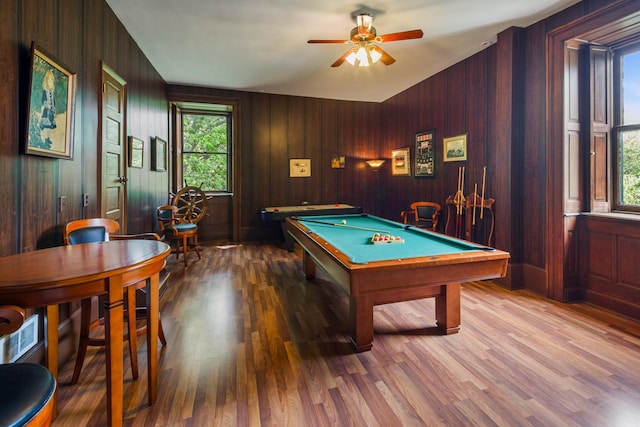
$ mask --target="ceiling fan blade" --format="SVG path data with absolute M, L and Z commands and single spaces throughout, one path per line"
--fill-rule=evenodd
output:
M 349 40 L 308 40 L 308 43 L 312 44 L 317 43 L 321 43 L 338 44 L 342 44 L 351 43 L 351 41 Z
M 395 59 L 392 57 L 381 48 L 378 46 L 374 46 L 374 50 L 381 54 L 381 56 L 379 60 L 384 64 L 386 65 L 390 65 L 394 63 Z
M 341 65 L 344 63 L 347 57 L 353 51 L 349 50 L 346 52 L 331 65 L 331 67 L 337 67 Z
M 404 40 L 411 39 L 418 39 L 423 37 L 423 31 L 419 29 L 413 30 L 394 33 L 378 36 L 376 38 L 376 42 L 387 42 Z

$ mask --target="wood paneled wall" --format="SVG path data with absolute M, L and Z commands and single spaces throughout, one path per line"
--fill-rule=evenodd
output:
M 155 135 L 168 139 L 168 117 L 165 83 L 103 0 L 3 0 L 0 4 L 0 65 L 4 73 L 0 83 L 0 212 L 5 225 L 0 232 L 0 256 L 61 244 L 60 226 L 70 220 L 101 215 L 98 203 L 98 180 L 100 165 L 100 148 L 98 144 L 98 98 L 100 86 L 100 65 L 102 60 L 128 82 L 127 135 L 133 135 L 145 141 L 145 168 L 128 170 L 128 232 L 148 231 L 155 228 L 155 207 L 168 199 L 167 174 L 149 171 L 150 140 Z M 73 160 L 62 160 L 21 154 L 29 87 L 30 49 L 32 40 L 78 74 L 74 136 L 75 147 Z M 58 199 L 61 195 L 68 199 L 65 212 L 58 211 Z M 82 193 L 89 193 L 89 206 L 82 207 Z
M 586 300 L 594 304 L 640 320 L 640 266 L 638 262 L 638 254 L 640 254 L 640 220 L 633 221 L 628 218 L 611 216 L 600 216 L 596 214 L 582 217 L 582 223 L 580 228 L 583 232 L 583 243 L 580 248 L 585 271 L 584 282 L 584 296 Z
M 474 182 L 481 183 L 482 169 L 489 161 L 487 145 L 490 139 L 489 113 L 495 106 L 495 79 L 494 66 L 496 54 L 495 46 L 483 51 L 391 98 L 384 102 L 383 153 L 388 158 L 392 149 L 400 147 L 410 147 L 412 160 L 415 158 L 415 134 L 435 128 L 436 144 L 436 165 L 434 178 L 415 177 L 412 170 L 412 176 L 392 176 L 390 169 L 384 171 L 388 194 L 384 207 L 384 215 L 392 219 L 400 220 L 400 211 L 407 210 L 412 201 L 425 200 L 439 202 L 444 208 L 446 197 L 456 193 L 459 167 L 465 166 L 465 179 L 464 194 L 472 193 Z M 443 138 L 467 133 L 467 162 L 443 162 Z M 486 197 L 495 197 L 495 168 L 488 166 Z M 447 218 L 442 218 L 443 225 Z
M 271 227 L 260 219 L 260 209 L 269 206 L 298 205 L 305 201 L 314 204 L 348 203 L 364 207 L 367 212 L 380 214 L 384 195 L 386 177 L 374 175 L 364 161 L 386 154 L 380 149 L 381 133 L 381 105 L 376 103 L 355 102 L 254 93 L 175 85 L 169 85 L 167 93 L 170 101 L 212 102 L 234 102 L 239 108 L 235 130 L 239 147 L 235 151 L 240 157 L 240 172 L 235 175 L 241 181 L 234 184 L 239 196 L 238 210 L 232 214 L 240 217 L 240 239 L 247 240 L 272 238 L 280 232 L 278 227 Z M 291 158 L 311 158 L 311 178 L 289 178 L 289 162 Z M 338 154 L 346 156 L 345 169 L 331 169 L 331 157 Z

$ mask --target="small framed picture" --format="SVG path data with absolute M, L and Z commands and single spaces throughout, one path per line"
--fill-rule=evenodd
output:
M 289 159 L 290 169 L 290 177 L 294 178 L 295 177 L 311 177 L 311 159 Z
M 159 137 L 155 137 L 153 140 L 152 155 L 151 162 L 152 160 L 152 170 L 157 171 L 167 171 L 167 142 Z
M 400 175 L 407 176 L 411 175 L 410 162 L 410 149 L 411 148 L 407 147 L 392 150 L 391 159 L 392 175 Z
M 345 156 L 343 155 L 334 155 L 331 160 L 331 168 L 334 169 L 341 169 L 345 168 Z
M 414 171 L 415 177 L 435 177 L 435 129 L 421 133 L 417 133 L 415 137 L 415 162 Z
M 143 166 L 144 141 L 133 136 L 129 136 L 129 166 L 133 168 L 142 168 Z
M 467 134 L 463 134 L 457 136 L 445 138 L 443 140 L 443 162 L 460 161 L 467 161 Z

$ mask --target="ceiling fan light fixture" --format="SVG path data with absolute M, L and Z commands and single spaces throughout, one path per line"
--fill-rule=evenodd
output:
M 331 67 L 338 67 L 346 61 L 353 66 L 368 67 L 379 61 L 386 65 L 392 65 L 396 60 L 375 43 L 389 42 L 422 38 L 423 36 L 423 31 L 419 29 L 386 34 L 378 37 L 376 30 L 372 25 L 373 21 L 373 17 L 367 13 L 361 13 L 356 16 L 357 27 L 352 29 L 348 40 L 334 40 L 316 39 L 308 40 L 308 43 L 352 44 L 353 48 L 348 50 L 334 62 L 331 65 Z
M 379 61 L 382 56 L 382 54 L 377 51 L 375 45 L 367 43 L 361 43 L 359 47 L 352 49 L 350 53 L 346 56 L 345 61 L 354 66 L 364 67 L 368 67 L 375 63 Z
M 357 25 L 359 27 L 365 27 L 368 31 L 371 30 L 373 19 L 371 15 L 367 13 L 363 13 L 363 14 L 358 15 L 356 19 Z
M 344 59 L 351 65 L 355 65 L 355 62 L 357 58 L 355 49 L 354 51 L 353 49 L 348 56 Z
M 370 56 L 366 48 L 360 46 L 356 54 L 358 65 L 361 67 L 366 67 L 370 66 Z
M 375 46 L 372 46 L 369 51 L 370 56 L 371 60 L 372 63 L 376 63 L 382 56 L 382 54 L 375 49 Z

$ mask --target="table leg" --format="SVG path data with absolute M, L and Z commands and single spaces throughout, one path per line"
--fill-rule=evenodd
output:
M 123 313 L 123 287 L 122 276 L 113 276 L 107 279 L 107 297 L 105 301 L 105 308 L 104 312 L 105 324 L 106 379 L 107 385 L 107 421 L 109 426 L 121 426 L 123 414 Z
M 157 371 L 158 349 L 159 302 L 159 273 L 154 273 L 146 282 L 146 292 L 147 314 L 146 323 L 147 321 L 147 345 L 148 367 L 148 400 L 150 405 L 156 401 L 157 395 Z
M 442 285 L 442 291 L 440 295 L 435 297 L 436 321 L 439 329 L 445 334 L 453 334 L 459 332 L 460 322 L 460 284 L 457 283 Z
M 303 252 L 303 271 L 307 280 L 311 280 L 315 278 L 316 269 L 316 265 L 314 261 L 311 257 L 308 252 L 304 251 Z
M 356 297 L 350 296 L 349 310 L 350 314 L 350 338 L 356 352 L 361 352 L 368 351 L 372 348 L 373 336 L 373 303 L 372 299 L 366 296 L 362 296 Z
M 291 235 L 288 232 L 286 228 L 286 220 L 281 221 L 281 227 L 283 234 L 285 242 L 286 247 L 289 252 L 293 252 L 294 250 L 294 245 L 295 241 Z
M 58 381 L 58 338 L 59 316 L 59 307 L 56 303 L 55 305 L 46 306 L 46 339 L 45 343 L 46 349 L 46 361 L 47 367 L 57 381 Z M 52 411 L 52 419 L 57 418 L 57 387 L 53 397 L 54 401 Z

